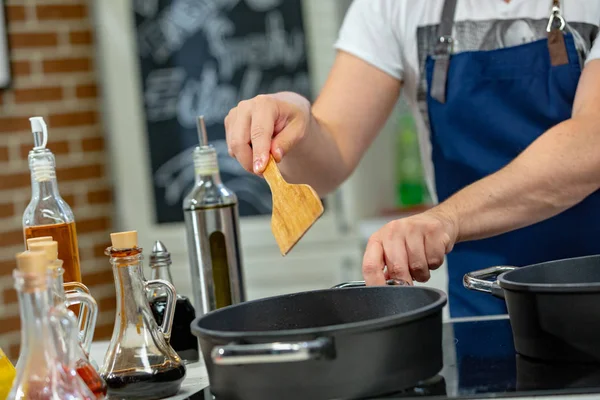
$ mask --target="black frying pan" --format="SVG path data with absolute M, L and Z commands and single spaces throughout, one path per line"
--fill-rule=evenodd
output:
M 600 363 L 600 255 L 596 255 L 548 262 L 522 267 L 497 266 L 464 275 L 464 286 L 469 289 L 488 293 L 505 299 L 512 327 L 515 349 L 519 353 L 539 360 Z M 498 276 L 495 282 L 485 279 Z
M 439 290 L 425 287 L 399 286 L 364 287 L 364 282 L 341 284 L 336 288 L 290 294 L 246 302 L 217 310 L 196 319 L 192 324 L 192 331 L 199 339 L 210 382 L 211 392 L 219 399 L 262 400 L 266 398 L 291 400 L 348 399 L 364 398 L 400 391 L 436 374 L 443 368 L 442 335 L 442 309 L 448 300 L 445 293 Z

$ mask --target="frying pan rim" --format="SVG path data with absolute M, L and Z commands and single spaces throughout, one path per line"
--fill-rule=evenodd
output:
M 295 293 L 290 293 L 253 300 L 216 310 L 202 316 L 196 317 L 192 323 L 192 331 L 197 336 L 206 336 L 221 339 L 248 339 L 249 337 L 274 338 L 281 340 L 285 337 L 292 336 L 314 336 L 322 334 L 345 334 L 384 328 L 421 319 L 441 311 L 448 301 L 447 293 L 439 289 L 421 286 L 370 286 L 370 287 L 312 290 Z M 272 302 L 285 297 L 296 294 L 306 294 L 345 290 L 376 290 L 374 289 L 391 290 L 420 290 L 429 291 L 439 296 L 436 300 L 426 306 L 405 313 L 350 323 L 308 328 L 261 331 L 221 331 L 199 327 L 199 322 L 208 317 L 217 318 L 219 314 L 226 313 L 234 307 L 241 307 L 246 304 L 263 302 L 267 301 Z
M 600 255 L 590 255 L 578 257 L 567 258 L 538 263 L 520 267 L 512 271 L 508 271 L 503 273 L 498 276 L 498 283 L 501 288 L 505 290 L 523 292 L 554 293 L 589 293 L 600 292 L 600 281 L 584 283 L 525 283 L 510 279 L 510 274 L 515 274 L 524 269 L 536 269 L 555 264 L 560 264 L 587 259 L 599 259 Z

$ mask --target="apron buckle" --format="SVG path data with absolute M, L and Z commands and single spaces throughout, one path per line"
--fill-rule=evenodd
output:
M 445 35 L 447 36 L 440 36 L 438 40 L 438 43 L 436 47 L 436 54 L 439 55 L 448 55 L 453 53 L 454 49 L 454 40 L 451 36 Z
M 560 12 L 560 7 L 556 5 L 555 4 L 552 8 L 550 16 L 548 22 L 546 30 L 549 34 L 553 28 L 553 24 L 554 24 L 556 20 L 559 23 L 557 28 L 562 31 L 566 27 L 566 23 Z

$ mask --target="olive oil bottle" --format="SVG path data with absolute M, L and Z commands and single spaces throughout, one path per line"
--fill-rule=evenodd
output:
M 203 117 L 198 118 L 199 146 L 195 148 L 193 156 L 195 172 L 195 183 L 193 188 L 184 200 L 183 206 L 187 237 L 188 250 L 191 273 L 195 312 L 197 317 L 216 309 L 245 301 L 245 292 L 239 241 L 239 220 L 237 196 L 222 183 L 220 176 L 216 149 L 208 143 Z

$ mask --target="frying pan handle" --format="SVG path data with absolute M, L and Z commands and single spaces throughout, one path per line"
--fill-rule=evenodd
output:
M 211 355 L 213 362 L 218 365 L 236 365 L 259 364 L 273 363 L 296 362 L 317 359 L 331 359 L 335 357 L 331 338 L 318 338 L 312 341 L 288 343 L 283 342 L 260 344 L 229 344 L 213 348 Z
M 496 277 L 505 272 L 509 272 L 519 267 L 507 266 L 494 266 L 465 274 L 463 278 L 463 286 L 468 289 L 492 294 L 493 296 L 504 298 L 504 294 L 497 282 L 497 278 L 494 282 L 484 278 Z
M 350 281 L 333 286 L 332 289 L 345 288 L 358 287 L 362 287 L 366 286 L 366 285 L 365 281 Z M 392 286 L 409 286 L 409 285 L 406 281 L 402 280 L 399 280 L 391 279 L 386 281 L 386 284 Z

